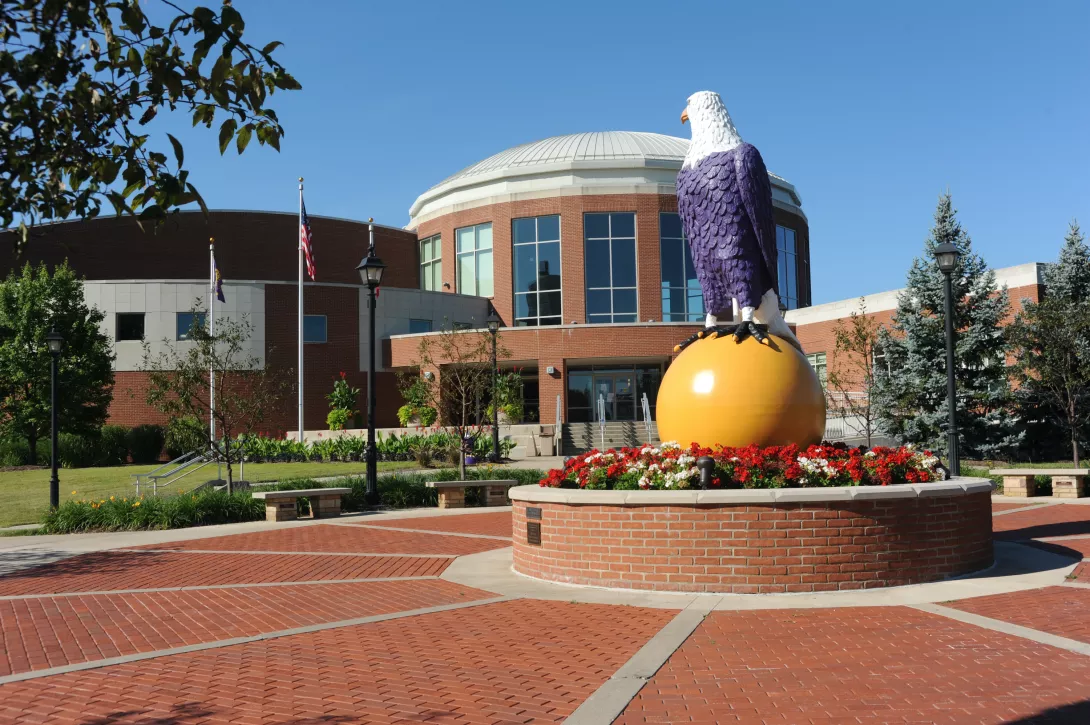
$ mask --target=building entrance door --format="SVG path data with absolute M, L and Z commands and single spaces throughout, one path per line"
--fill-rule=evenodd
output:
M 601 398 L 606 422 L 613 421 L 630 421 L 635 420 L 635 383 L 633 373 L 599 373 L 595 372 L 593 376 L 593 388 L 594 394 L 592 414 L 592 420 L 596 422 L 600 421 L 599 410 L 599 399 Z

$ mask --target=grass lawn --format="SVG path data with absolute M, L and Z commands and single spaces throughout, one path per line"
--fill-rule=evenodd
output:
M 32 469 L 0 471 L 0 527 L 37 522 L 48 508 L 50 469 Z M 132 496 L 136 492 L 130 475 L 151 471 L 156 465 L 128 465 L 126 466 L 59 470 L 61 502 L 69 499 L 106 498 L 111 495 Z M 365 474 L 367 463 L 319 463 L 301 462 L 297 463 L 279 463 L 249 464 L 245 466 L 246 479 L 252 482 L 274 481 L 294 478 Z M 184 492 L 216 476 L 215 468 L 207 466 L 163 490 L 173 493 Z M 415 462 L 378 462 L 379 472 L 418 467 Z M 233 466 L 234 476 L 238 478 L 238 466 Z

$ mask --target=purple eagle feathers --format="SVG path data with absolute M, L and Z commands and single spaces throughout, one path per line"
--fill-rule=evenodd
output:
M 770 289 L 777 290 L 777 255 L 771 186 L 766 168 L 758 149 L 744 142 L 733 149 L 711 153 L 692 166 L 681 170 L 677 178 L 677 193 L 679 213 L 691 251 L 696 274 L 703 291 L 707 313 L 731 315 L 732 299 L 736 299 L 739 307 L 759 307 L 763 294 Z

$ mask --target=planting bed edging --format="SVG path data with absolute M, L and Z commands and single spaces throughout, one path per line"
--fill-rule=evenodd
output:
M 871 588 L 937 581 L 983 569 L 992 563 L 991 481 L 963 478 L 941 483 L 827 488 L 712 490 L 590 491 L 526 486 L 512 487 L 514 570 L 530 577 L 571 584 L 666 591 L 737 593 L 808 592 Z M 528 524 L 541 526 L 530 538 L 541 543 L 529 543 Z

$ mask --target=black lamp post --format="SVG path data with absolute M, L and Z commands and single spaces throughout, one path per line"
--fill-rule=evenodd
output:
M 46 336 L 47 347 L 51 355 L 51 467 L 50 490 L 50 507 L 54 510 L 59 507 L 58 449 L 58 424 L 57 420 L 58 384 L 58 359 L 64 344 L 64 338 L 54 327 Z
M 381 283 L 385 265 L 375 254 L 373 218 L 368 220 L 369 228 L 369 243 L 368 254 L 357 268 L 363 282 L 368 287 L 369 328 L 368 406 L 367 411 L 368 441 L 366 455 L 366 500 L 369 506 L 378 504 L 377 481 L 377 456 L 375 422 L 376 399 L 375 368 L 376 330 L 376 307 L 377 289 Z
M 944 277 L 945 332 L 946 342 L 947 398 L 949 418 L 948 433 L 949 467 L 951 476 L 960 476 L 960 467 L 956 413 L 954 303 L 953 299 L 952 274 L 957 266 L 961 252 L 955 244 L 944 243 L 935 247 L 933 251 L 938 266 Z
M 500 452 L 499 419 L 499 404 L 497 392 L 498 363 L 497 356 L 497 336 L 501 321 L 493 306 L 486 321 L 491 338 L 492 389 L 493 424 L 492 429 L 492 452 L 490 458 L 493 463 L 499 463 L 501 459 Z

